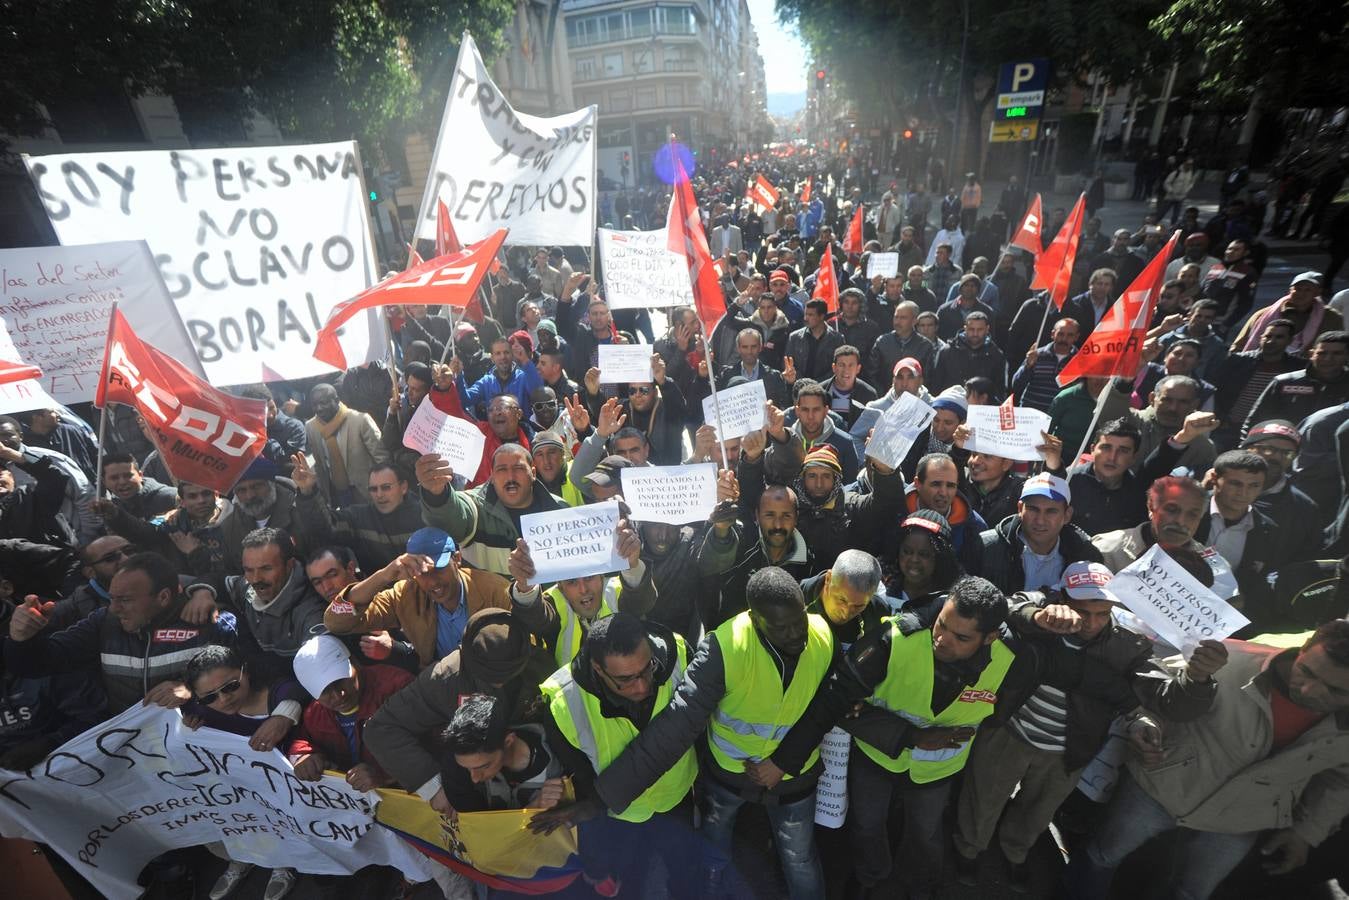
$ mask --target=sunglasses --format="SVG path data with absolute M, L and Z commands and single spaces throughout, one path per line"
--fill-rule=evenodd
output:
M 127 558 L 133 555 L 138 551 L 131 545 L 127 545 L 111 552 L 99 558 L 92 561 L 90 564 L 95 566 L 114 562 L 118 560 Z
M 222 695 L 231 695 L 241 688 L 242 669 L 239 677 L 231 680 L 223 684 L 215 690 L 203 695 L 198 695 L 196 698 L 199 703 L 203 705 L 209 706 Z
M 532 408 L 537 411 L 544 411 L 557 409 L 559 404 L 555 401 L 549 401 L 547 402 L 537 402 L 532 404 Z
M 628 392 L 630 396 L 635 395 L 648 395 L 652 393 L 653 388 L 649 386 L 641 386 L 639 387 L 635 386 L 633 387 L 629 387 Z

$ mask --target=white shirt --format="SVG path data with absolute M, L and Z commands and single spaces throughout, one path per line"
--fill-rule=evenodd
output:
M 1025 577 L 1024 590 L 1039 590 L 1045 586 L 1053 586 L 1061 579 L 1065 564 L 1060 551 L 1060 545 L 1058 541 L 1048 554 L 1041 555 L 1034 552 L 1027 543 L 1023 545 L 1022 562 Z
M 1247 537 L 1254 525 L 1253 516 L 1248 508 L 1247 512 L 1237 523 L 1229 525 L 1217 508 L 1216 501 L 1210 499 L 1210 515 L 1211 525 L 1208 546 L 1213 547 L 1234 570 L 1240 563 L 1242 558 Z

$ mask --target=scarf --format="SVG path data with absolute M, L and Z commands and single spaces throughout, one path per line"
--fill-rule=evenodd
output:
M 339 403 L 338 410 L 332 419 L 326 423 L 316 419 L 318 429 L 323 439 L 328 458 L 330 475 L 334 487 L 338 492 L 347 490 L 351 485 L 343 457 L 336 438 L 337 433 L 345 422 L 349 411 L 345 404 Z
M 1306 324 L 1300 333 L 1295 336 L 1285 352 L 1295 355 L 1310 347 L 1318 332 L 1326 307 L 1324 303 L 1317 300 L 1309 312 Z M 1245 351 L 1258 350 L 1260 345 L 1260 338 L 1267 323 L 1284 315 L 1284 307 L 1292 295 L 1285 295 L 1282 299 L 1266 308 L 1249 328 L 1247 340 L 1241 349 Z

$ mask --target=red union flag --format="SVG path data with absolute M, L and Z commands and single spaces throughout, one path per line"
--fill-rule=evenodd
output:
M 94 404 L 103 408 L 108 401 L 124 403 L 135 408 L 145 420 L 154 443 L 169 470 L 178 479 L 228 493 L 266 444 L 266 401 L 241 398 L 224 393 L 197 377 L 171 356 L 139 340 L 119 310 L 113 308 L 104 359 Z
M 826 250 L 820 261 L 816 275 L 816 280 L 812 298 L 824 300 L 828 307 L 829 312 L 837 312 L 839 303 L 839 292 L 832 257 L 832 244 L 826 246 Z
M 774 207 L 779 197 L 779 191 L 761 174 L 757 174 L 754 181 L 749 185 L 746 194 L 746 198 L 756 205 L 762 211 Z
M 863 250 L 863 206 L 859 203 L 856 211 L 850 223 L 848 231 L 843 243 L 843 249 L 848 254 L 861 254 Z
M 1165 277 L 1165 269 L 1181 233 L 1177 230 L 1168 242 L 1112 305 L 1083 343 L 1078 353 L 1069 360 L 1057 377 L 1061 388 L 1084 376 L 1110 377 L 1115 376 L 1132 377 L 1138 369 L 1143 345 Z
M 804 188 L 801 194 L 800 201 L 801 204 L 805 205 L 810 203 L 812 188 L 813 176 L 808 176 L 806 180 Z
M 328 319 L 318 334 L 313 357 L 340 369 L 347 369 L 347 360 L 338 340 L 338 329 L 363 310 L 386 305 L 444 305 L 463 309 L 472 301 L 476 290 L 507 234 L 507 229 L 500 229 L 492 235 L 452 256 L 438 256 L 396 275 L 333 307 Z
M 1048 248 L 1036 258 L 1032 289 L 1048 289 L 1055 306 L 1061 309 L 1067 297 L 1085 214 L 1085 194 L 1081 194 L 1067 220 Z
M 1015 396 L 1010 394 L 999 407 L 999 425 L 1001 430 L 1014 430 L 1016 426 L 1016 420 L 1014 404 Z
M 1031 201 L 1024 216 L 1008 245 L 1023 249 L 1036 256 L 1040 255 L 1044 250 L 1042 239 L 1042 233 L 1043 221 L 1041 195 L 1037 192 Z
M 687 175 L 679 158 L 674 156 L 676 170 L 672 196 L 667 219 L 667 249 L 683 256 L 686 262 L 695 299 L 695 307 L 704 329 L 704 335 L 710 337 L 716 325 L 726 312 L 726 301 L 713 262 L 699 210 Z

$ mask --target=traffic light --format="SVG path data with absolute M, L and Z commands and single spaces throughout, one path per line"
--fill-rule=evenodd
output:
M 816 70 L 815 75 L 817 85 L 822 86 L 827 76 L 826 70 L 822 68 Z
M 914 135 L 913 129 L 905 129 L 903 133 L 903 138 L 907 141 L 912 139 Z
M 380 202 L 381 196 L 379 186 L 379 182 L 370 166 L 366 165 L 363 169 L 364 183 L 367 188 L 369 202 L 374 203 Z

